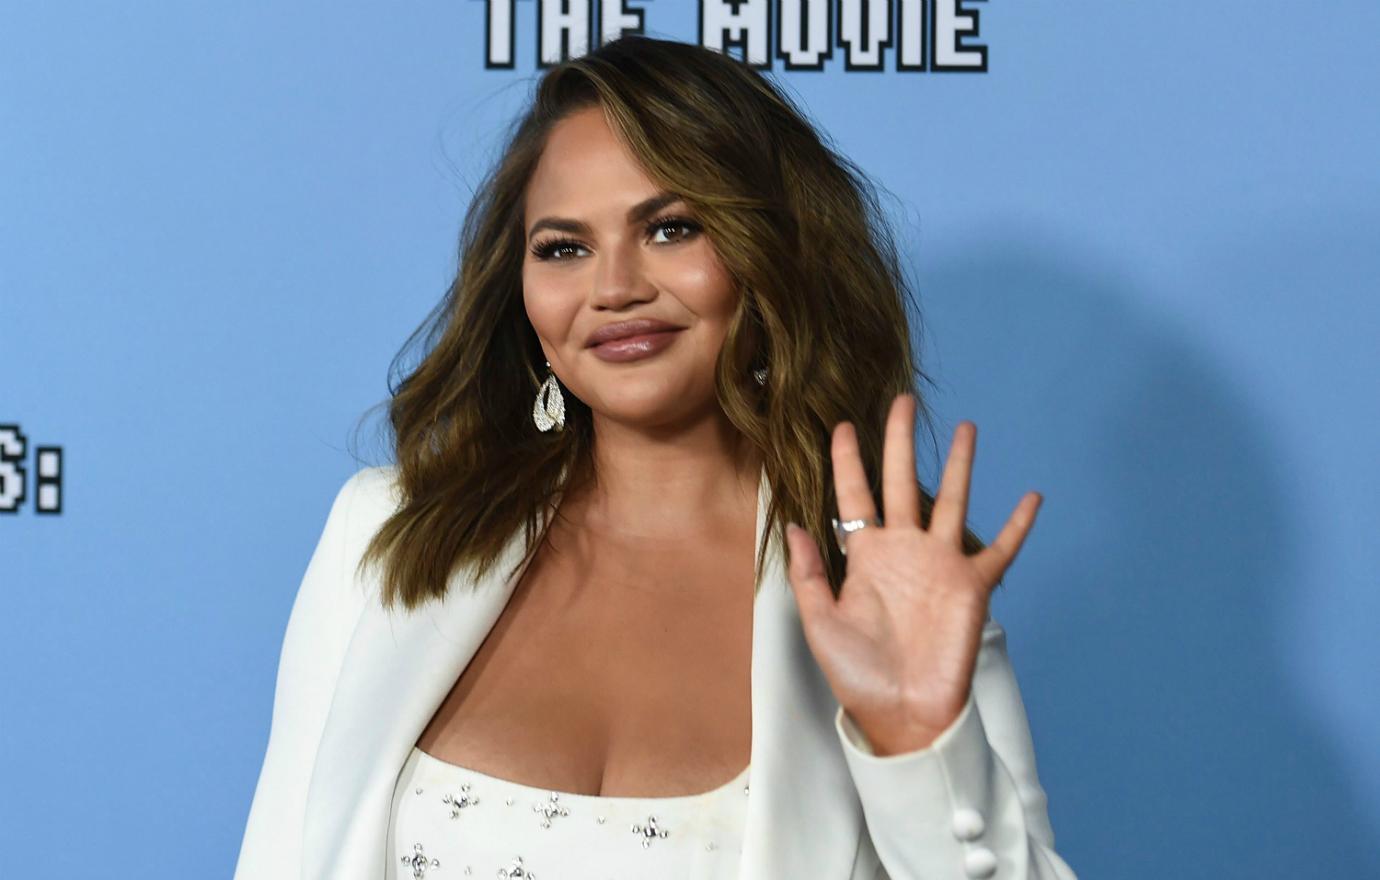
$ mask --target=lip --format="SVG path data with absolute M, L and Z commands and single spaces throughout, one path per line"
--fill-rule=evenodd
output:
M 658 319 L 641 318 L 610 323 L 596 329 L 587 339 L 586 347 L 594 347 L 615 340 L 636 336 L 685 329 Z
M 673 329 L 616 338 L 590 347 L 590 351 L 597 357 L 607 362 L 624 362 L 650 357 L 664 350 L 671 345 L 682 328 Z

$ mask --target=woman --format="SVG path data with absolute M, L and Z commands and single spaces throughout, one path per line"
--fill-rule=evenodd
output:
M 963 525 L 976 428 L 964 421 L 955 433 L 936 498 L 916 482 L 912 426 L 920 413 L 902 273 L 864 176 L 826 146 L 793 106 L 757 73 L 728 56 L 685 44 L 628 36 L 549 71 L 465 223 L 460 274 L 436 315 L 435 343 L 390 400 L 397 465 L 362 469 L 337 494 L 285 633 L 270 738 L 236 873 L 239 878 L 521 877 L 1073 878 L 1054 846 L 1024 710 L 988 597 L 1031 528 L 1040 496 L 1029 493 L 989 548 Z

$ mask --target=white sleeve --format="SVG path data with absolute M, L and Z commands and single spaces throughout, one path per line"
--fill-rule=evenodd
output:
M 279 661 L 268 741 L 262 767 L 250 808 L 234 880 L 299 880 L 305 800 L 316 753 L 351 630 L 358 603 L 351 601 L 351 572 L 347 570 L 347 556 L 357 559 L 358 553 L 348 554 L 350 510 L 363 471 L 349 478 L 338 491 L 299 588 L 288 620 Z
M 1039 782 L 1027 716 L 1008 655 L 1004 627 L 989 617 L 984 629 L 968 701 L 954 722 L 925 749 L 879 758 L 861 730 L 840 706 L 834 721 L 863 808 L 868 831 L 885 872 L 894 880 L 946 880 L 952 878 L 1011 880 L 1077 880 L 1073 871 L 1055 851 L 1045 792 Z

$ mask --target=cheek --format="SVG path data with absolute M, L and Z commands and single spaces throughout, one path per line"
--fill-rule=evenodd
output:
M 685 304 L 704 321 L 727 321 L 736 310 L 739 294 L 734 279 L 710 252 L 695 260 L 686 262 L 679 268 L 676 288 L 686 300 Z
M 541 277 L 541 272 L 523 272 L 523 303 L 528 318 L 538 336 L 554 344 L 563 338 L 572 318 L 573 313 L 568 297 L 563 295 L 560 286 L 549 279 Z
M 705 365 L 712 365 L 718 356 L 728 332 L 731 321 L 739 306 L 740 294 L 732 277 L 718 266 L 701 264 L 681 277 L 678 289 L 687 309 L 697 316 L 699 358 Z

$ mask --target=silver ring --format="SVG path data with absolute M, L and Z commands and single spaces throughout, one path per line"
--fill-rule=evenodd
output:
M 854 519 L 841 521 L 836 518 L 830 518 L 837 544 L 842 554 L 846 556 L 846 538 L 848 534 L 870 526 L 883 526 L 883 521 L 879 516 L 871 519 Z

